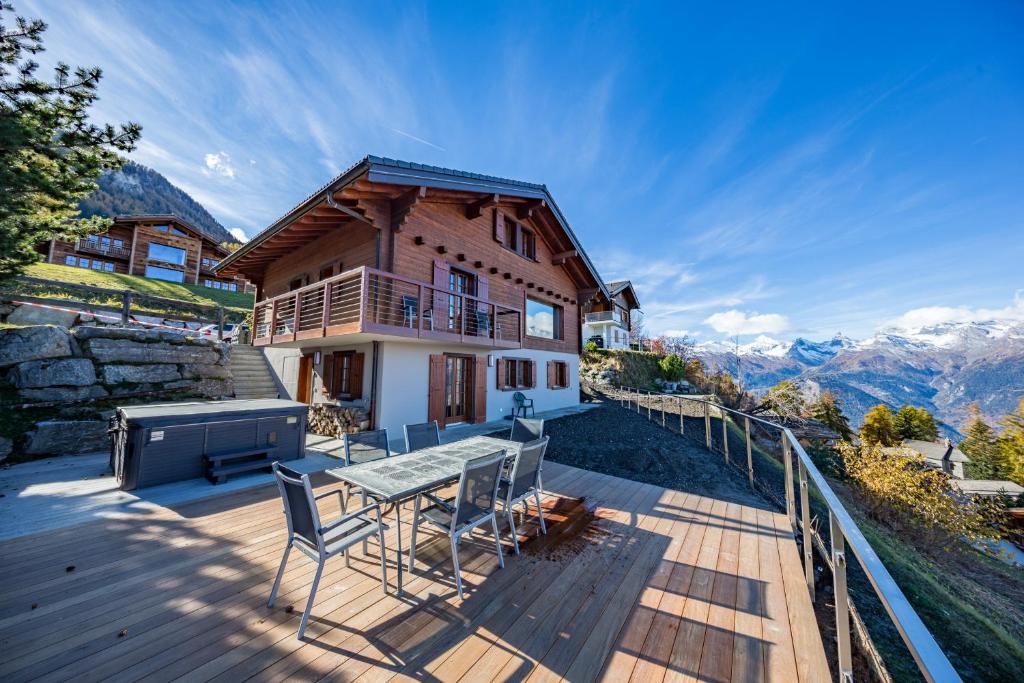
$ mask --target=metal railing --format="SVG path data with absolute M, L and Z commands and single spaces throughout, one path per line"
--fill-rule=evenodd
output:
M 598 311 L 598 312 L 585 313 L 584 320 L 585 323 L 605 322 L 615 322 L 621 324 L 623 322 L 621 314 L 617 311 Z
M 254 345 L 261 345 L 321 337 L 360 333 L 375 333 L 513 348 L 521 346 L 522 310 L 370 268 L 361 267 L 258 303 L 254 307 L 255 334 Z
M 114 258 L 122 258 L 127 259 L 130 255 L 130 250 L 125 247 L 103 242 L 99 240 L 92 240 L 85 238 L 78 238 L 76 245 L 76 251 L 108 256 Z
M 858 626 L 858 636 L 870 646 L 867 633 L 850 600 L 847 585 L 847 548 L 852 551 L 877 596 L 925 679 L 929 681 L 961 681 L 960 677 L 840 500 L 790 429 L 765 419 L 744 413 L 699 397 L 663 394 L 620 385 L 615 396 L 629 410 L 635 404 L 638 414 L 646 408 L 648 419 L 656 420 L 651 414 L 656 401 L 659 406 L 661 426 L 667 426 L 667 408 L 674 402 L 678 412 L 680 433 L 685 435 L 685 417 L 703 418 L 705 443 L 708 450 L 714 452 L 711 424 L 712 417 L 719 417 L 722 425 L 722 455 L 730 463 L 728 424 L 731 415 L 737 426 L 742 425 L 746 450 L 746 471 L 751 487 L 755 486 L 751 426 L 755 425 L 779 436 L 785 477 L 783 489 L 786 514 L 794 531 L 802 536 L 804 576 L 812 602 L 815 598 L 815 588 L 813 548 L 817 547 L 832 573 L 835 604 L 837 655 L 840 681 L 853 681 L 850 619 Z M 813 484 L 828 510 L 830 548 L 812 526 L 809 489 Z M 796 478 L 799 492 L 794 484 L 794 452 L 796 456 Z M 689 407 L 696 405 L 691 414 L 684 410 L 684 403 Z M 877 652 L 868 655 L 877 658 Z

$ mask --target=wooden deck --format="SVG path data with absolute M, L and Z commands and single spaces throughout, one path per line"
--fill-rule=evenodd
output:
M 446 541 L 424 534 L 404 597 L 382 594 L 374 544 L 366 557 L 356 551 L 350 570 L 339 557 L 327 565 L 304 643 L 294 637 L 314 565 L 293 554 L 274 610 L 264 606 L 285 540 L 283 514 L 273 486 L 265 486 L 114 519 L 94 521 L 0 543 L 0 680 L 6 681 L 260 680 L 571 680 L 827 681 L 830 675 L 786 517 L 776 513 L 548 463 L 544 476 L 553 523 L 546 538 L 528 541 L 521 557 L 507 556 L 501 571 L 486 536 L 466 545 L 461 557 L 468 596 L 461 602 L 455 593 Z

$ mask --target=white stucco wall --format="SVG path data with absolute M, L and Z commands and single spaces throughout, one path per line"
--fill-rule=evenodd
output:
M 302 353 L 300 349 L 263 346 L 262 350 L 283 398 L 294 400 L 297 390 L 297 385 L 299 361 Z
M 609 349 L 629 349 L 629 336 L 627 331 L 623 327 L 607 324 L 584 324 L 581 331 L 583 343 L 585 343 L 593 336 L 601 336 L 604 341 L 604 348 Z M 618 342 L 614 338 L 613 329 L 618 331 Z
M 465 347 L 446 345 L 431 345 L 395 342 L 382 342 L 381 347 L 379 414 L 379 426 L 388 429 L 390 439 L 401 438 L 403 424 L 427 421 L 429 367 L 429 355 L 447 352 L 463 354 L 471 353 Z M 537 412 L 579 404 L 579 360 L 576 354 L 518 349 L 503 351 L 490 351 L 496 363 L 487 369 L 487 420 L 497 420 L 513 411 L 512 391 L 501 391 L 496 386 L 496 369 L 498 360 L 503 356 L 533 359 L 537 364 L 537 388 L 522 390 L 525 395 L 534 399 Z M 569 363 L 569 388 L 553 390 L 546 388 L 546 364 L 548 360 L 558 360 Z M 478 351 L 474 355 L 485 358 L 488 352 Z

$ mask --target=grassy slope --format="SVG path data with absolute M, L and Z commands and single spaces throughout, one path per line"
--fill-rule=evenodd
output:
M 138 293 L 169 298 L 188 303 L 212 306 L 219 305 L 223 306 L 231 319 L 238 319 L 253 310 L 253 295 L 244 293 L 224 291 L 190 284 L 180 284 L 142 277 L 96 271 L 55 264 L 45 264 L 40 263 L 29 267 L 25 275 L 48 280 L 55 283 L 52 287 L 41 288 L 17 284 L 5 289 L 27 295 L 55 298 L 65 297 L 82 300 L 82 293 L 60 288 L 59 283 L 79 284 L 120 290 L 129 289 Z M 90 298 L 90 303 L 120 305 L 120 301 L 102 301 Z M 141 301 L 137 307 L 140 310 L 156 310 Z

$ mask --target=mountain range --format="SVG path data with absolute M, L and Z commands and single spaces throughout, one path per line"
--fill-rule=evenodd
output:
M 970 404 L 977 402 L 984 416 L 994 423 L 1013 410 L 1024 395 L 1024 322 L 1009 320 L 987 320 L 983 321 L 945 323 L 913 329 L 890 329 L 858 342 L 840 334 L 821 343 L 801 338 L 785 342 L 762 336 L 743 346 L 714 341 L 696 345 L 695 352 L 709 367 L 722 369 L 740 377 L 747 389 L 759 394 L 782 380 L 796 380 L 810 398 L 827 389 L 836 393 L 855 428 L 862 424 L 864 413 L 879 402 L 897 408 L 905 403 L 926 408 L 944 423 L 944 432 L 955 437 L 966 421 Z
M 79 208 L 85 218 L 94 215 L 109 217 L 124 215 L 163 214 L 174 214 L 199 229 L 218 242 L 233 242 L 238 241 L 205 208 L 185 192 L 171 183 L 159 172 L 129 160 L 120 170 L 104 172 L 97 181 L 98 189 L 79 202 Z

